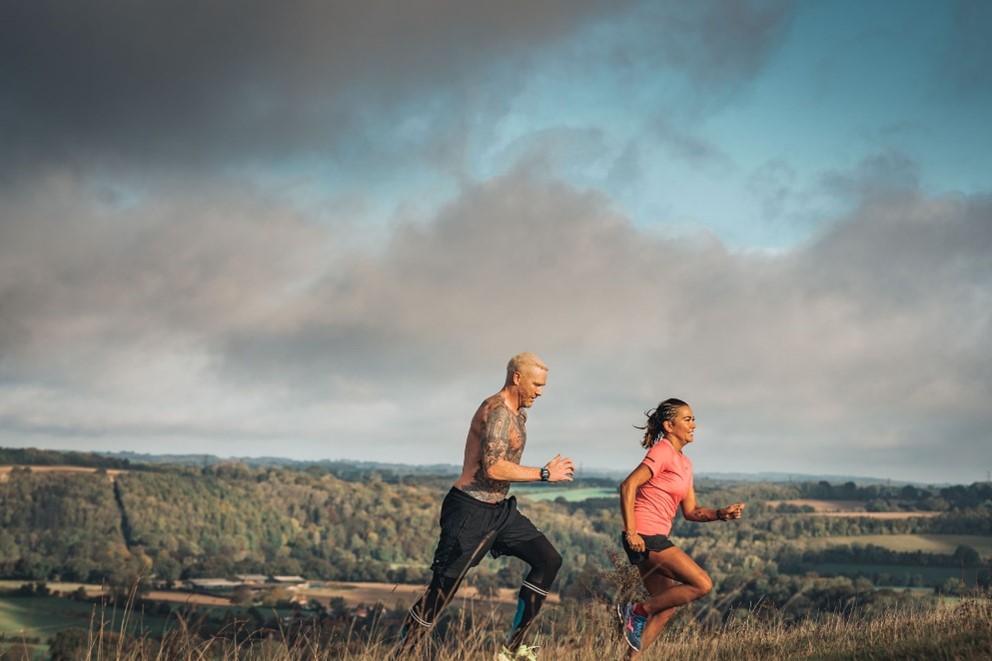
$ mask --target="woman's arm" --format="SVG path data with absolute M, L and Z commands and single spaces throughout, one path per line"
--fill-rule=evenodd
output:
M 636 531 L 635 525 L 634 504 L 638 488 L 652 478 L 651 468 L 642 463 L 621 483 L 620 488 L 621 505 L 624 533 L 631 548 L 636 551 L 644 551 L 644 541 Z
M 719 520 L 724 520 L 737 519 L 741 518 L 741 512 L 745 507 L 745 503 L 736 503 L 725 508 L 719 509 L 710 509 L 697 506 L 694 489 L 691 485 L 681 504 L 684 517 L 686 520 L 698 522 L 707 522 Z

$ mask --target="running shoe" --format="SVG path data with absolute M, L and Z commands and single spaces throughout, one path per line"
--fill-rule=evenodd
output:
M 621 622 L 622 632 L 627 643 L 632 649 L 639 652 L 641 648 L 641 640 L 643 629 L 648 618 L 634 613 L 635 604 L 631 602 L 627 602 L 624 606 L 617 605 L 617 612 Z
M 515 652 L 511 652 L 506 646 L 503 646 L 496 658 L 496 661 L 537 661 L 536 651 L 537 647 L 533 646 L 529 647 L 522 643 Z

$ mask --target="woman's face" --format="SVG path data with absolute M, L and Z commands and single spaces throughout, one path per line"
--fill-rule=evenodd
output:
M 683 406 L 678 409 L 673 420 L 665 421 L 666 436 L 678 441 L 683 445 L 691 443 L 696 425 L 694 414 L 689 406 Z

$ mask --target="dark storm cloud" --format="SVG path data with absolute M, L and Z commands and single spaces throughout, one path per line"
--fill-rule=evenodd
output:
M 373 151 L 383 125 L 396 124 L 403 116 L 397 108 L 431 99 L 456 112 L 465 103 L 485 109 L 506 99 L 541 50 L 577 34 L 592 17 L 620 21 L 631 15 L 652 35 L 636 44 L 623 38 L 613 62 L 625 61 L 639 67 L 661 64 L 680 70 L 700 85 L 731 85 L 755 75 L 777 43 L 792 14 L 791 2 L 696 2 L 687 14 L 683 3 L 532 2 L 468 3 L 449 0 L 403 3 L 217 1 L 152 3 L 108 0 L 80 3 L 41 0 L 6 5 L 0 27 L 0 110 L 2 162 L 20 168 L 50 162 L 111 167 L 203 167 L 269 157 L 286 158 L 314 152 L 351 163 Z M 456 139 L 459 121 L 437 117 L 430 138 L 440 144 Z
M 37 160 L 80 161 L 125 159 L 146 162 L 212 163 L 238 156 L 285 155 L 301 149 L 329 147 L 362 127 L 364 109 L 386 108 L 425 91 L 447 91 L 485 74 L 493 60 L 505 53 L 525 54 L 532 48 L 565 35 L 605 4 L 600 2 L 532 2 L 469 3 L 447 0 L 408 3 L 360 2 L 175 1 L 167 3 L 100 1 L 81 3 L 43 1 L 6 4 L 0 26 L 0 121 L 6 161 L 25 164 Z

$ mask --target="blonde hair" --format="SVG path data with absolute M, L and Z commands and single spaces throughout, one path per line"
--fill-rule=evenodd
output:
M 543 362 L 536 354 L 529 352 L 523 352 L 512 357 L 507 364 L 507 380 L 511 380 L 514 372 L 523 372 L 526 367 L 531 367 L 541 369 L 547 371 L 548 367 Z

